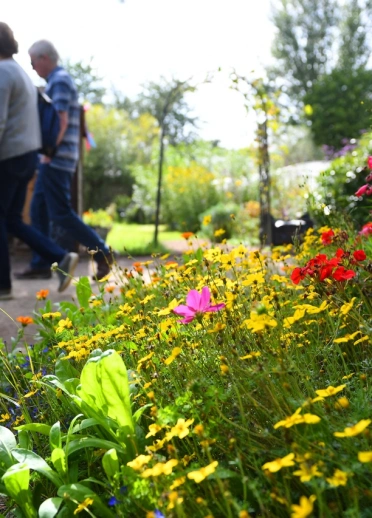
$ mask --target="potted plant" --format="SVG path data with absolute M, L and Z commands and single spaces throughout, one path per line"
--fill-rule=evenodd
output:
M 107 211 L 103 209 L 99 209 L 95 211 L 91 209 L 84 212 L 82 216 L 83 221 L 88 225 L 93 228 L 102 239 L 106 240 L 108 233 L 111 229 L 113 225 L 113 219 L 111 215 Z

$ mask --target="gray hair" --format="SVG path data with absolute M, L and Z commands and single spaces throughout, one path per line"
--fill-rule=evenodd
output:
M 29 50 L 29 54 L 40 56 L 48 56 L 52 62 L 56 64 L 59 60 L 59 55 L 55 47 L 50 41 L 46 40 L 39 40 L 32 45 Z

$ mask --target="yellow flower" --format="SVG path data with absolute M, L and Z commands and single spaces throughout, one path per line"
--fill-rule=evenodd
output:
M 146 435 L 146 439 L 147 438 L 151 436 L 155 436 L 158 432 L 162 430 L 162 427 L 155 423 L 156 424 L 153 424 L 149 425 L 149 428 L 150 432 Z
M 293 472 L 293 474 L 300 477 L 300 481 L 303 482 L 307 482 L 311 480 L 314 476 L 319 477 L 323 476 L 321 472 L 319 472 L 317 466 L 315 465 L 310 466 L 305 462 L 300 464 L 300 469 Z
M 254 352 L 250 353 L 244 356 L 240 357 L 238 357 L 242 360 L 248 359 L 252 359 L 252 358 L 261 356 L 261 353 L 259 352 Z
M 169 503 L 167 507 L 167 510 L 169 510 L 173 509 L 176 505 L 180 505 L 183 501 L 183 498 L 178 496 L 178 492 L 176 491 L 171 491 L 168 495 Z
M 341 486 L 345 486 L 347 483 L 348 478 L 348 474 L 345 472 L 341 470 L 337 469 L 335 469 L 333 476 L 329 478 L 326 478 L 327 482 L 331 485 L 335 487 Z
M 358 452 L 358 460 L 363 463 L 372 462 L 372 451 L 367 451 L 363 452 Z
M 338 387 L 329 386 L 325 389 L 315 390 L 316 394 L 321 397 L 327 397 L 332 396 L 336 394 L 342 390 L 346 387 L 345 383 L 344 385 L 336 386 Z
M 46 312 L 48 313 L 44 313 L 42 316 L 43 319 L 47 319 L 50 318 L 50 319 L 54 318 L 61 317 L 61 313 L 59 312 Z
M 280 421 L 274 425 L 274 429 L 284 426 L 285 428 L 289 428 L 295 425 L 303 423 L 310 424 L 315 424 L 319 422 L 320 418 L 313 414 L 307 413 L 303 415 L 300 415 L 301 407 L 296 410 L 296 412 L 291 416 L 287 416 L 284 420 Z
M 221 228 L 214 231 L 214 236 L 217 237 L 222 235 L 226 233 L 227 232 L 223 229 Z
M 86 509 L 88 506 L 93 504 L 94 500 L 91 498 L 86 498 L 84 501 L 79 504 L 74 512 L 74 516 L 75 515 Z
M 196 471 L 193 471 L 187 474 L 187 476 L 190 480 L 194 480 L 197 484 L 201 482 L 211 474 L 215 472 L 215 470 L 218 465 L 218 461 L 213 461 L 212 463 L 204 467 L 203 467 Z
M 333 436 L 342 438 L 347 437 L 352 437 L 357 435 L 363 432 L 369 425 L 372 421 L 369 419 L 363 419 L 351 427 L 349 427 L 345 428 L 343 432 L 334 432 Z
M 250 319 L 245 320 L 244 323 L 248 329 L 251 329 L 253 333 L 263 331 L 268 327 L 277 327 L 277 321 L 269 315 L 264 313 L 262 314 L 258 314 L 254 312 L 251 312 Z
M 179 418 L 176 425 L 166 434 L 166 438 L 168 442 L 169 441 L 175 436 L 179 437 L 181 440 L 189 434 L 189 427 L 194 421 L 194 419 L 188 419 L 186 422 L 183 418 Z
M 242 281 L 242 285 L 245 286 L 250 286 L 253 284 L 261 284 L 265 283 L 265 279 L 264 274 L 263 272 L 256 272 L 258 273 L 253 273 L 248 275 L 244 281 Z
M 164 361 L 165 365 L 170 365 L 176 358 L 178 356 L 181 354 L 182 350 L 180 347 L 175 347 L 172 351 L 170 356 Z
M 171 313 L 173 309 L 179 305 L 179 302 L 175 297 L 169 304 L 166 308 L 163 309 L 158 311 L 158 316 L 165 316 Z
M 347 315 L 352 308 L 355 300 L 356 300 L 356 297 L 353 297 L 349 303 L 345 303 L 340 309 L 340 313 L 343 315 Z
M 170 487 L 171 491 L 172 490 L 184 484 L 186 480 L 186 477 L 184 476 L 179 478 L 178 478 L 174 480 Z
M 335 406 L 336 409 L 340 409 L 344 408 L 344 409 L 348 408 L 350 404 L 348 399 L 345 397 L 341 397 L 336 401 Z
M 168 475 L 172 473 L 172 469 L 178 464 L 178 460 L 176 459 L 172 459 L 164 463 L 158 463 L 153 466 L 153 468 L 149 468 L 143 471 L 142 476 L 143 478 L 147 478 L 151 476 L 155 477 L 159 476 L 163 474 Z
M 356 332 L 352 334 L 348 334 L 343 337 L 335 339 L 334 338 L 334 343 L 346 343 L 355 339 L 355 337 L 359 334 L 361 334 L 361 331 L 356 331 Z
M 202 224 L 205 226 L 209 225 L 211 223 L 212 217 L 211 215 L 208 215 L 204 216 Z
M 274 473 L 280 470 L 284 467 L 287 467 L 292 466 L 296 463 L 293 462 L 294 457 L 295 457 L 294 453 L 291 453 L 286 456 L 282 458 L 278 458 L 272 461 L 265 463 L 262 467 L 262 469 L 270 471 L 272 473 Z
M 134 459 L 134 460 L 127 463 L 127 465 L 136 471 L 138 471 L 146 464 L 152 459 L 152 455 L 139 455 L 139 456 Z
M 64 329 L 68 329 L 72 328 L 72 322 L 68 317 L 65 319 L 61 319 L 58 323 L 58 325 L 56 329 L 56 333 L 61 333 Z
M 300 501 L 299 505 L 295 504 L 291 505 L 292 512 L 291 514 L 291 518 L 305 518 L 309 516 L 310 516 L 313 511 L 313 503 L 316 499 L 316 495 L 311 495 L 310 498 L 303 496 L 300 497 Z
M 0 423 L 5 422 L 11 419 L 11 418 L 10 414 L 6 413 L 5 414 L 1 414 L 1 416 Z

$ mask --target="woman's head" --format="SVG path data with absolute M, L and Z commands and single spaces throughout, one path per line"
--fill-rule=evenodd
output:
M 18 53 L 18 44 L 14 37 L 13 31 L 10 28 L 6 23 L 0 21 L 0 57 L 5 58 L 11 58 L 14 54 Z

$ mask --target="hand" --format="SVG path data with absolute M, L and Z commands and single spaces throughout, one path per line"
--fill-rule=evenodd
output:
M 44 155 L 42 155 L 40 159 L 40 163 L 47 164 L 45 163 L 49 163 L 51 162 L 51 158 Z

